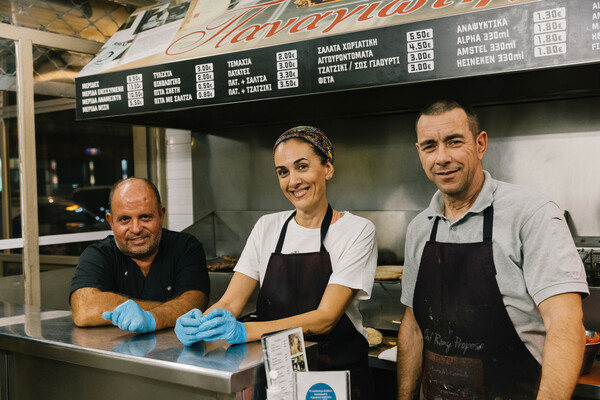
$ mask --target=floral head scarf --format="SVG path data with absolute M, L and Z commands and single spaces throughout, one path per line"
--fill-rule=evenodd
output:
M 278 138 L 274 145 L 273 152 L 274 152 L 278 145 L 284 141 L 289 139 L 296 138 L 310 142 L 312 144 L 328 158 L 326 159 L 333 164 L 334 157 L 332 143 L 322 131 L 315 127 L 309 126 L 297 126 L 286 131 Z

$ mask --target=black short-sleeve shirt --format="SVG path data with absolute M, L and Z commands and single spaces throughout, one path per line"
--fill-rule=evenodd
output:
M 90 287 L 121 294 L 129 298 L 140 300 L 165 302 L 174 298 L 189 290 L 198 290 L 203 292 L 208 296 L 210 292 L 210 286 L 205 255 L 202 245 L 196 238 L 189 234 L 162 229 L 162 235 L 158 252 L 152 263 L 146 278 L 132 259 L 123 254 L 118 248 L 112 235 L 89 246 L 81 255 L 73 278 L 71 282 L 71 295 L 75 290 L 85 287 Z

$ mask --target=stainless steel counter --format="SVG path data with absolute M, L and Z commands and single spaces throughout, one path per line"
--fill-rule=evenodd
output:
M 263 397 L 265 381 L 262 350 L 259 342 L 232 346 L 224 342 L 199 343 L 187 348 L 179 342 L 171 328 L 150 334 L 132 334 L 112 326 L 88 328 L 75 328 L 69 311 L 54 311 L 0 302 L 0 386 L 0 399 L 28 399 L 32 398 L 55 399 L 103 399 L 126 398 L 229 399 L 254 399 Z

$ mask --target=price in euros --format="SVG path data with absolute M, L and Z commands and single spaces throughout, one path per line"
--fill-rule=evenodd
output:
M 563 32 L 558 32 L 543 34 L 534 35 L 534 43 L 537 47 L 537 45 L 544 45 L 558 43 L 566 42 L 566 32 L 562 31 Z
M 407 43 L 407 48 L 408 52 L 420 51 L 425 50 L 429 50 L 433 49 L 434 45 L 432 39 L 427 39 L 429 40 L 425 40 L 412 42 Z
M 420 72 L 433 71 L 434 69 L 434 61 L 425 61 L 427 62 L 412 63 L 408 64 L 408 72 L 411 73 L 416 73 Z
M 566 18 L 566 10 L 563 6 L 559 8 L 539 11 L 534 12 L 533 17 L 534 22 L 540 22 L 552 20 Z
M 544 46 L 536 46 L 534 49 L 534 53 L 535 57 L 551 56 L 555 55 L 566 54 L 567 48 L 566 43 L 561 43 L 552 45 Z
M 433 37 L 433 29 L 422 29 L 424 30 L 413 31 L 407 32 L 407 41 L 412 41 L 428 39 L 432 39 Z
M 277 79 L 280 80 L 290 79 L 294 78 L 298 78 L 298 70 L 296 69 L 291 69 L 289 70 L 277 71 Z
M 408 53 L 408 60 L 410 63 L 415 62 L 421 61 L 432 60 L 434 59 L 434 51 L 432 50 L 426 50 L 428 51 L 414 52 Z
M 143 85 L 142 82 L 136 82 L 132 83 L 128 83 L 127 86 L 127 90 L 129 91 L 134 90 L 138 90 L 143 89 Z
M 142 74 L 137 74 L 133 75 L 128 75 L 126 79 L 127 79 L 127 83 L 141 82 L 142 80 Z
M 139 91 L 133 91 L 127 92 L 128 98 L 129 99 L 139 98 L 143 98 L 143 91 L 141 90 L 137 90 Z
M 278 89 L 285 89 L 298 87 L 299 84 L 298 79 L 291 79 L 287 80 L 282 80 L 278 81 Z
M 215 91 L 213 90 L 204 90 L 200 91 L 197 91 L 197 99 L 203 99 L 214 98 L 215 96 Z
M 196 74 L 196 80 L 197 82 L 209 80 L 214 80 L 214 72 L 206 72 L 204 73 Z
M 294 69 L 298 68 L 298 61 L 296 60 L 288 60 L 284 61 L 278 61 L 277 64 L 277 70 Z
M 214 81 L 205 81 L 201 82 L 198 82 L 196 85 L 196 90 L 200 91 L 205 90 L 214 89 Z
M 128 107 L 137 107 L 145 105 L 143 99 L 129 99 L 128 102 Z
M 198 73 L 207 72 L 213 71 L 213 63 L 206 63 L 204 64 L 200 64 L 195 66 L 195 71 L 198 75 Z
M 565 19 L 561 19 L 563 20 L 559 20 L 537 23 L 534 24 L 534 32 L 535 34 L 552 32 L 557 31 L 565 31 L 567 25 Z
M 297 59 L 297 50 L 287 50 L 289 51 L 285 51 L 276 53 L 276 59 L 277 61 L 281 61 L 293 59 Z

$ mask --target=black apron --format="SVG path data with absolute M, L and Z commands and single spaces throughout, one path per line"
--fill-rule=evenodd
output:
M 497 282 L 492 250 L 493 206 L 489 206 L 484 212 L 483 242 L 473 243 L 441 243 L 435 241 L 439 217 L 435 220 L 430 239 L 425 245 L 422 257 L 414 294 L 414 314 L 423 336 L 423 389 L 426 399 L 536 399 L 541 374 L 541 366 L 528 350 L 518 335 L 506 310 Z
M 319 252 L 285 254 L 281 253 L 288 224 L 295 215 L 296 211 L 284 222 L 275 251 L 271 255 L 257 299 L 257 316 L 259 321 L 275 320 L 297 315 L 317 309 L 325 290 L 332 272 L 330 256 L 323 244 L 324 239 L 330 226 L 333 212 L 332 208 L 329 206 L 321 226 L 321 246 Z M 351 370 L 352 399 L 374 400 L 372 376 L 368 367 L 368 343 L 365 337 L 359 333 L 345 313 L 335 327 L 327 334 L 309 337 L 317 342 L 319 355 L 317 363 L 317 370 Z

